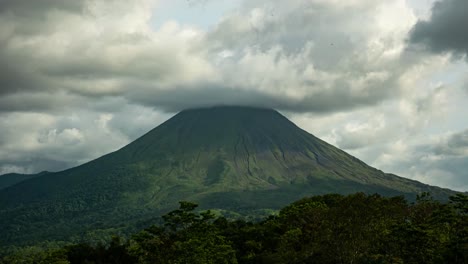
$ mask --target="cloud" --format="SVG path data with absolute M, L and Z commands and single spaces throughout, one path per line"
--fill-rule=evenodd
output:
M 466 177 L 468 169 L 468 130 L 454 133 L 437 140 L 440 141 L 434 144 L 428 144 L 421 146 L 417 151 L 415 156 L 417 159 L 412 169 L 418 173 L 420 178 L 430 181 L 445 185 L 457 190 L 468 190 L 468 178 Z
M 80 117 L 53 116 L 48 114 L 26 113 L 16 113 L 0 117 L 0 124 L 2 131 L 0 138 L 0 169 L 7 167 L 15 167 L 22 168 L 23 172 L 33 173 L 45 170 L 58 170 L 77 165 L 86 161 L 91 157 L 95 158 L 103 154 L 103 151 L 108 152 L 112 151 L 126 143 L 128 139 L 121 135 L 116 131 L 109 132 L 105 124 L 112 116 L 102 115 L 95 116 L 91 114 L 81 113 Z M 101 140 L 104 136 L 107 140 Z
M 51 94 L 36 92 L 23 92 L 19 93 L 8 94 L 0 97 L 0 111 L 13 112 L 37 112 L 35 111 L 52 113 L 54 112 L 63 111 L 63 107 L 66 106 L 69 108 L 76 108 L 85 106 L 89 100 L 86 100 L 80 96 L 72 95 L 60 92 Z
M 440 157 L 455 156 L 468 157 L 468 130 L 450 135 L 449 137 L 431 148 L 432 152 L 436 155 Z
M 425 139 L 420 139 L 419 142 L 415 142 L 400 140 L 395 143 L 382 146 L 379 148 L 370 148 L 368 155 L 375 155 L 376 157 L 374 164 L 386 171 L 395 173 L 399 175 L 421 181 L 428 184 L 450 188 L 456 190 L 464 191 L 468 190 L 468 179 L 465 174 L 468 169 L 468 130 L 464 130 L 459 132 L 438 136 L 431 136 Z
M 31 15 L 41 13 L 43 14 L 44 12 L 53 8 L 56 9 L 71 11 L 81 11 L 83 8 L 84 1 L 70 1 L 72 2 L 57 0 L 38 0 L 31 2 L 27 0 L 2 0 L 2 5 L 0 5 L 0 12 L 11 12 L 15 14 L 22 15 Z
M 338 137 L 336 144 L 342 148 L 350 150 L 351 149 L 356 149 L 373 145 L 380 143 L 384 140 L 385 136 L 389 134 L 389 129 L 385 123 L 385 119 L 381 114 L 376 116 L 372 116 L 370 120 L 366 120 L 366 122 L 357 122 L 355 121 L 347 123 L 342 131 L 335 130 L 333 131 Z
M 432 8 L 432 13 L 429 20 L 418 21 L 415 25 L 411 32 L 409 40 L 412 43 L 417 44 L 421 44 L 431 51 L 436 53 L 447 52 L 453 52 L 457 54 L 468 55 L 468 28 L 464 25 L 468 25 L 468 16 L 466 16 L 466 10 L 468 10 L 468 2 L 465 0 L 442 0 L 434 4 Z
M 346 9 L 332 1 L 292 1 L 286 4 L 280 1 L 249 1 L 237 11 L 227 15 L 211 30 L 205 31 L 173 21 L 167 21 L 158 28 L 150 27 L 152 8 L 157 8 L 156 2 L 141 0 L 129 7 L 127 2 L 116 0 L 109 2 L 91 0 L 69 5 L 42 0 L 38 12 L 45 18 L 42 22 L 32 19 L 22 19 L 19 14 L 35 7 L 11 1 L 6 2 L 1 10 L 5 24 L 0 24 L 0 31 L 5 37 L 0 42 L 5 48 L 0 54 L 0 93 L 17 103 L 4 104 L 0 111 L 25 111 L 29 104 L 33 110 L 46 111 L 70 108 L 70 102 L 65 100 L 49 105 L 45 103 L 19 103 L 34 97 L 53 96 L 67 98 L 95 98 L 121 97 L 130 102 L 168 111 L 177 111 L 187 108 L 221 104 L 233 104 L 262 106 L 297 112 L 336 112 L 373 105 L 400 95 L 399 78 L 410 65 L 400 61 L 399 56 L 403 50 L 405 36 L 415 19 L 410 9 L 401 1 L 379 4 L 374 1 L 352 2 Z M 390 21 L 386 13 L 398 13 L 402 20 Z M 363 27 L 362 20 L 371 21 Z M 348 10 L 359 12 L 358 17 Z

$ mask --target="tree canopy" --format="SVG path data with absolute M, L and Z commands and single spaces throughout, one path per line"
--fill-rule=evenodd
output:
M 402 197 L 388 197 L 358 193 L 346 196 L 334 194 L 304 198 L 285 207 L 277 214 L 258 222 L 254 222 L 217 216 L 209 211 L 197 211 L 197 204 L 185 201 L 180 203 L 180 208 L 163 216 L 164 223 L 151 226 L 125 239 L 114 237 L 105 244 L 80 243 L 44 250 L 33 247 L 25 248 L 2 258 L 1 263 L 177 263 L 382 263 L 468 263 L 468 196 L 461 194 L 451 197 L 450 203 L 442 203 L 432 199 L 428 193 L 420 194 L 416 202 L 410 204 Z

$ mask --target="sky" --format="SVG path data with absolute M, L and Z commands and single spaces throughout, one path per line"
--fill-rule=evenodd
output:
M 426 183 L 468 192 L 468 26 L 468 1 L 464 0 L 346 0 L 136 0 L 132 1 L 116 0 L 0 0 L 0 173 L 34 173 L 42 171 L 58 171 L 78 165 L 120 148 L 184 109 L 217 105 L 239 105 L 274 108 L 289 118 L 300 127 L 381 170 Z

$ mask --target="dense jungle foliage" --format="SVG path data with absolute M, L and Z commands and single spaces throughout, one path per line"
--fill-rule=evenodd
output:
M 20 248 L 3 257 L 0 263 L 163 263 L 360 263 L 468 263 L 468 196 L 460 194 L 451 197 L 449 203 L 441 203 L 433 199 L 426 193 L 419 195 L 416 203 L 409 203 L 402 197 L 387 197 L 359 193 L 346 196 L 334 194 L 304 198 L 285 207 L 276 215 L 271 216 L 259 222 L 227 219 L 208 211 L 196 212 L 197 205 L 190 202 L 180 202 L 180 208 L 163 216 L 164 224 L 154 225 L 127 238 L 116 237 L 104 244 L 83 243 L 67 245 L 57 248 L 41 249 L 37 247 Z

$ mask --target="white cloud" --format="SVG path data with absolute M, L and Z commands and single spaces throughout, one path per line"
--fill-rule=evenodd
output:
M 4 88 L 6 93 L 25 91 L 55 93 L 59 91 L 84 96 L 122 96 L 134 102 L 172 110 L 190 107 L 218 104 L 229 91 L 238 91 L 253 98 L 249 104 L 266 106 L 295 111 L 320 111 L 330 112 L 375 104 L 397 94 L 396 81 L 408 66 L 399 62 L 398 56 L 403 50 L 405 36 L 416 19 L 403 1 L 381 4 L 371 1 L 358 1 L 348 4 L 346 10 L 340 5 L 324 1 L 311 1 L 306 4 L 302 1 L 284 2 L 251 1 L 237 12 L 226 16 L 213 31 L 207 32 L 169 20 L 156 30 L 150 27 L 152 8 L 156 6 L 154 1 L 138 1 L 129 6 L 127 2 L 115 0 L 110 2 L 90 1 L 80 12 L 52 8 L 44 11 L 45 21 L 33 34 L 20 34 L 16 29 L 15 24 L 2 27 L 12 36 L 4 43 L 10 48 L 3 54 L 16 64 L 15 78 L 6 78 Z M 190 96 L 192 100 L 177 96 L 181 90 L 202 96 Z M 231 104 L 244 104 L 244 96 L 231 98 Z M 214 86 L 219 93 L 215 96 L 204 96 L 211 93 Z M 20 20 L 22 26 L 26 26 L 28 21 Z M 355 10 L 360 15 L 352 15 L 351 9 Z M 228 56 L 217 56 L 227 52 Z M 392 20 L 397 14 L 400 19 Z M 28 67 L 22 66 L 28 60 Z

